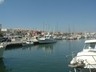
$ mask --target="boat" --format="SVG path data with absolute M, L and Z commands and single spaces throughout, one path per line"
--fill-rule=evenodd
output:
M 29 40 L 27 41 L 23 43 L 22 42 L 22 46 L 30 46 L 34 44 L 33 41 Z
M 54 39 L 58 40 L 62 40 L 62 36 L 54 36 Z
M 96 69 L 96 39 L 89 39 L 91 40 L 86 40 L 85 43 L 84 47 L 82 51 L 77 53 L 78 54 L 74 57 L 73 58 L 70 63 L 69 66 L 70 67 L 74 68 L 78 68 L 89 69 Z M 90 70 L 90 72 L 91 72 L 91 71 Z M 96 70 L 95 70 L 95 71 L 96 71 Z
M 53 37 L 52 35 L 45 35 L 44 37 L 38 38 L 38 42 L 41 44 L 44 44 L 55 43 L 57 42 Z
M 6 46 L 5 47 L 4 43 L 1 43 L 0 46 L 0 58 L 4 57 L 3 56 L 4 51 Z
M 34 45 L 35 45 L 39 44 L 38 39 L 38 38 L 39 37 L 35 36 L 30 40 L 32 40 Z

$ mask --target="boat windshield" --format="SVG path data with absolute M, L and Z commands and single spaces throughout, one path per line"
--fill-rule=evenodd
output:
M 86 43 L 84 47 L 84 49 L 96 49 L 96 43 Z

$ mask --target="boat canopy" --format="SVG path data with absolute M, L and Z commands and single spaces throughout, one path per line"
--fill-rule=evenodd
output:
M 86 40 L 85 43 L 96 43 L 96 39 L 92 40 Z
M 85 43 L 84 49 L 95 49 L 96 51 L 96 40 L 86 40 Z

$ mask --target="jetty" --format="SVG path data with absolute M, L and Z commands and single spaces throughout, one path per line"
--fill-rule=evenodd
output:
M 21 47 L 23 43 L 24 43 L 26 42 L 18 41 L 13 41 L 11 42 L 4 42 L 0 43 L 3 44 L 6 48 L 17 47 Z

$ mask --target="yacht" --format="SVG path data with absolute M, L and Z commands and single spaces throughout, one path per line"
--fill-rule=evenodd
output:
M 53 37 L 52 35 L 45 35 L 44 37 L 38 38 L 38 42 L 41 44 L 46 44 L 51 43 L 55 43 L 56 41 Z
M 0 58 L 4 57 L 3 56 L 4 51 L 6 46 L 2 43 L 0 45 Z
M 90 40 L 86 40 L 85 43 L 84 47 L 82 51 L 77 53 L 78 54 L 74 57 L 73 58 L 70 63 L 69 66 L 69 67 L 78 68 L 91 69 L 96 69 L 96 39 L 92 39 Z M 90 72 L 91 72 L 91 71 L 90 70 Z

